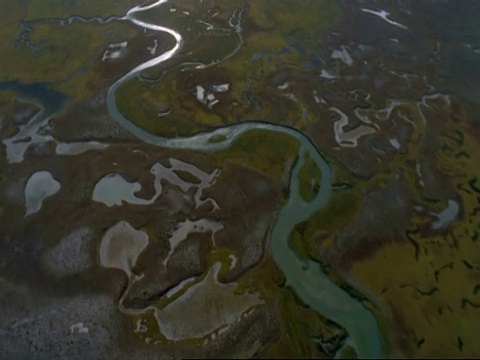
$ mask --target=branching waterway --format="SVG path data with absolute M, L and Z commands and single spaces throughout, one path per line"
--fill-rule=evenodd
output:
M 161 5 L 167 0 L 160 0 L 149 5 L 133 7 L 121 20 L 131 22 L 138 26 L 155 31 L 169 33 L 177 41 L 173 48 L 156 57 L 150 59 L 139 65 L 115 82 L 108 91 L 107 102 L 109 113 L 120 125 L 146 143 L 166 148 L 211 151 L 217 151 L 228 148 L 240 135 L 251 130 L 262 130 L 283 133 L 293 137 L 300 142 L 297 160 L 292 170 L 289 188 L 289 197 L 279 214 L 271 235 L 270 245 L 274 259 L 286 277 L 287 285 L 293 288 L 302 301 L 321 314 L 343 326 L 350 336 L 349 342 L 355 349 L 360 358 L 378 358 L 384 356 L 382 335 L 373 314 L 359 301 L 341 289 L 324 274 L 319 263 L 312 260 L 300 260 L 288 245 L 288 239 L 296 224 L 306 220 L 323 206 L 329 198 L 331 186 L 331 172 L 328 165 L 311 141 L 303 133 L 292 128 L 259 121 L 251 121 L 215 129 L 211 131 L 202 132 L 190 137 L 168 138 L 157 136 L 138 127 L 120 113 L 116 100 L 116 92 L 124 84 L 142 72 L 174 57 L 183 45 L 181 34 L 170 28 L 140 20 L 138 15 Z M 311 202 L 305 202 L 300 195 L 298 174 L 307 157 L 314 161 L 322 173 L 320 190 Z M 240 23 L 234 26 L 239 29 Z

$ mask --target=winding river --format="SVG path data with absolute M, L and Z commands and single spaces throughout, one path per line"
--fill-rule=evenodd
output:
M 142 71 L 157 65 L 173 57 L 181 48 L 183 44 L 181 35 L 174 30 L 138 19 L 137 15 L 161 5 L 167 0 L 160 0 L 149 5 L 132 7 L 121 20 L 131 22 L 140 27 L 170 34 L 176 39 L 176 45 L 171 49 L 139 65 L 115 82 L 108 91 L 107 104 L 111 116 L 124 128 L 146 143 L 166 148 L 217 151 L 229 147 L 239 135 L 254 129 L 259 129 L 287 134 L 298 140 L 300 144 L 297 160 L 292 170 L 290 183 L 289 199 L 280 212 L 272 231 L 270 245 L 274 259 L 286 277 L 287 285 L 293 288 L 302 301 L 321 314 L 344 327 L 349 335 L 349 342 L 355 349 L 359 358 L 379 358 L 384 356 L 382 336 L 373 314 L 360 302 L 334 284 L 322 271 L 319 263 L 312 260 L 300 260 L 288 246 L 289 235 L 297 224 L 307 219 L 327 202 L 330 194 L 331 172 L 327 164 L 310 140 L 302 133 L 292 128 L 258 121 L 251 121 L 219 128 L 206 132 L 202 132 L 190 137 L 166 138 L 154 135 L 136 126 L 121 114 L 117 107 L 116 92 L 118 88 L 131 79 L 139 75 Z M 312 202 L 305 202 L 300 195 L 298 174 L 306 158 L 305 153 L 314 161 L 322 173 L 320 190 Z M 219 137 L 224 140 L 218 142 Z

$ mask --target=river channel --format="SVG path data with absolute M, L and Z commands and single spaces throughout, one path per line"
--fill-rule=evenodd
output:
M 238 136 L 251 130 L 263 130 L 287 134 L 298 140 L 300 144 L 297 160 L 292 170 L 289 188 L 289 197 L 279 214 L 271 234 L 270 245 L 274 259 L 286 277 L 286 284 L 294 290 L 304 303 L 321 314 L 344 327 L 349 335 L 349 343 L 355 350 L 360 358 L 377 358 L 384 357 L 383 338 L 376 320 L 371 312 L 359 301 L 338 287 L 322 270 L 320 264 L 312 260 L 300 260 L 288 246 L 289 235 L 297 224 L 307 219 L 328 201 L 331 189 L 331 172 L 327 163 L 309 139 L 303 133 L 292 128 L 259 121 L 251 121 L 215 129 L 188 137 L 166 138 L 154 135 L 140 128 L 124 117 L 117 107 L 116 92 L 122 85 L 142 72 L 172 58 L 182 48 L 182 37 L 177 31 L 160 25 L 139 20 L 138 15 L 161 5 L 166 1 L 161 0 L 149 5 L 133 7 L 121 20 L 129 21 L 140 27 L 172 35 L 176 41 L 175 47 L 139 65 L 115 82 L 108 91 L 107 100 L 108 109 L 112 117 L 125 129 L 146 143 L 161 147 L 176 149 L 186 149 L 206 151 L 217 151 L 227 148 L 236 140 Z M 298 173 L 307 157 L 313 160 L 322 173 L 320 188 L 312 202 L 305 202 L 300 195 Z

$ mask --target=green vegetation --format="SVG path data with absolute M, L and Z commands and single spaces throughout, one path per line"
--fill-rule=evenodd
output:
M 85 97 L 91 84 L 98 82 L 99 74 L 87 70 L 94 63 L 101 60 L 102 53 L 109 43 L 122 39 L 129 40 L 137 32 L 126 24 L 114 23 L 107 25 L 101 25 L 95 22 L 86 24 L 77 22 L 67 26 L 61 26 L 55 22 L 42 21 L 46 18 L 61 18 L 65 19 L 74 14 L 87 17 L 96 15 L 109 16 L 114 14 L 123 15 L 131 5 L 129 1 L 115 1 L 111 0 L 98 2 L 78 1 L 71 5 L 64 1 L 52 0 L 47 1 L 35 0 L 24 2 L 2 0 L 0 5 L 10 10 L 0 13 L 0 22 L 2 26 L 2 41 L 0 45 L 0 81 L 18 80 L 24 83 L 44 82 L 56 84 L 58 90 L 64 91 L 75 97 Z M 34 21 L 22 27 L 21 21 Z M 104 31 L 104 26 L 108 26 L 108 30 Z
M 443 123 L 445 127 L 438 138 L 439 142 L 438 162 L 440 169 L 450 177 L 462 200 L 464 217 L 454 222 L 442 233 L 421 231 L 430 227 L 431 217 L 416 215 L 411 218 L 412 230 L 408 234 L 409 242 L 387 244 L 375 254 L 373 258 L 356 263 L 351 274 L 374 293 L 387 306 L 385 316 L 389 321 L 389 332 L 408 357 L 478 357 L 477 341 L 474 334 L 479 320 L 478 307 L 480 303 L 472 290 L 478 282 L 478 262 L 479 244 L 477 240 L 480 221 L 477 211 L 478 207 L 478 194 L 475 189 L 475 179 L 480 179 L 480 173 L 474 157 L 469 154 L 479 154 L 480 147 L 468 124 L 459 120 L 467 116 L 458 109 Z M 436 201 L 433 205 L 442 209 L 441 202 Z M 426 197 L 424 202 L 431 204 Z
M 224 135 L 218 135 L 211 137 L 209 140 L 209 142 L 214 144 L 223 142 L 224 141 L 227 139 Z
M 239 136 L 235 142 L 228 148 L 215 155 L 220 162 L 234 163 L 259 172 L 266 176 L 278 181 L 285 179 L 288 174 L 289 168 L 287 165 L 289 161 L 293 161 L 297 155 L 299 144 L 298 140 L 289 135 L 265 130 L 251 130 Z
M 122 113 L 134 122 L 147 130 L 163 136 L 186 136 L 203 129 L 250 119 L 262 119 L 303 128 L 315 117 L 311 111 L 312 99 L 297 98 L 274 91 L 269 82 L 275 74 L 295 68 L 299 71 L 306 72 L 302 65 L 307 61 L 316 45 L 320 42 L 324 31 L 335 22 L 339 15 L 338 4 L 332 1 L 324 1 L 320 4 L 303 2 L 293 3 L 272 3 L 265 1 L 249 2 L 242 16 L 242 25 L 249 30 L 241 33 L 244 43 L 231 58 L 240 41 L 238 34 L 225 22 L 221 31 L 205 31 L 205 27 L 181 17 L 169 17 L 161 24 L 174 28 L 182 34 L 184 42 L 183 47 L 174 59 L 159 66 L 145 71 L 143 75 L 154 81 L 149 84 L 135 78 L 118 90 Z M 226 92 L 214 94 L 219 103 L 209 107 L 196 99 L 196 86 L 203 86 L 208 92 L 211 85 L 229 83 L 231 88 Z M 158 109 L 173 105 L 173 109 L 169 115 L 157 121 Z M 293 92 L 303 92 L 305 87 L 311 86 L 298 81 Z M 217 65 L 201 69 L 194 68 L 199 64 L 213 64 L 225 58 L 227 59 Z M 201 20 L 205 13 L 199 13 L 197 7 L 189 8 Z M 230 14 L 234 10 L 233 4 L 223 10 Z M 188 5 L 179 3 L 180 8 Z M 162 8 L 155 11 L 161 14 Z
M 321 182 L 321 171 L 317 166 L 314 160 L 310 158 L 307 153 L 307 157 L 298 174 L 299 178 L 299 187 L 300 195 L 305 202 L 311 202 L 315 197 L 319 190 Z
M 189 94 L 192 99 L 178 97 L 176 90 L 177 80 L 171 76 L 163 79 L 161 84 L 153 84 L 136 80 L 132 80 L 118 89 L 117 94 L 117 104 L 120 111 L 124 116 L 142 128 L 154 134 L 167 137 L 184 136 L 192 135 L 205 128 L 205 124 L 209 127 L 222 125 L 221 119 L 216 115 L 207 109 L 196 109 L 196 104 L 192 103 L 193 94 Z M 163 117 L 159 116 L 160 109 L 172 107 L 171 115 Z
M 115 15 L 118 16 L 123 16 L 132 5 L 132 1 L 124 0 L 105 0 L 93 3 L 88 0 L 65 1 L 61 0 L 29 0 L 25 15 L 25 20 L 27 21 L 45 18 L 66 18 L 73 15 L 77 15 L 85 17 L 95 17 L 93 16 L 107 17 Z M 5 3 L 11 4 L 8 0 L 0 0 L 0 4 Z M 135 1 L 134 2 L 139 3 L 142 1 Z
M 343 229 L 352 221 L 357 214 L 360 206 L 360 195 L 357 189 L 351 189 L 332 193 L 327 204 L 306 221 L 297 225 L 296 230 L 302 235 L 306 249 L 312 249 L 316 248 L 315 242 L 320 237 L 324 240 L 320 246 L 327 247 L 332 244 L 336 231 Z M 315 254 L 317 251 L 310 252 Z
M 289 237 L 289 246 L 294 253 L 301 259 L 307 259 L 310 257 L 306 247 L 305 248 L 304 239 L 304 232 L 303 234 L 304 229 L 299 229 L 301 228 L 297 227 L 292 232 Z

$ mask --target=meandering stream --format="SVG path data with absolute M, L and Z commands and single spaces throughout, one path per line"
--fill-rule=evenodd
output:
M 181 35 L 175 30 L 152 23 L 148 23 L 137 18 L 138 14 L 159 6 L 167 0 L 160 0 L 149 5 L 133 7 L 121 20 L 129 21 L 140 27 L 170 34 L 177 41 L 173 48 L 156 57 L 152 58 L 137 66 L 114 83 L 108 91 L 107 100 L 108 109 L 112 117 L 124 128 L 146 143 L 167 148 L 216 151 L 229 147 L 240 134 L 256 129 L 284 133 L 297 139 L 300 144 L 297 160 L 292 170 L 289 188 L 289 199 L 280 212 L 271 234 L 270 246 L 274 259 L 286 277 L 287 285 L 293 288 L 299 297 L 313 309 L 344 327 L 348 332 L 351 343 L 360 358 L 383 358 L 382 335 L 373 314 L 360 302 L 341 289 L 322 272 L 320 264 L 312 260 L 300 260 L 288 246 L 288 238 L 296 224 L 307 219 L 327 202 L 330 194 L 331 172 L 328 165 L 308 138 L 302 133 L 292 128 L 259 121 L 251 121 L 215 129 L 211 131 L 202 132 L 190 137 L 166 138 L 154 135 L 138 127 L 122 115 L 118 109 L 116 101 L 116 92 L 119 87 L 142 72 L 171 58 L 180 50 L 183 44 Z M 305 202 L 300 195 L 298 173 L 306 158 L 305 154 L 315 161 L 322 174 L 320 190 L 310 203 Z M 219 137 L 225 140 L 218 142 Z

